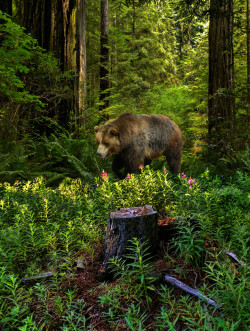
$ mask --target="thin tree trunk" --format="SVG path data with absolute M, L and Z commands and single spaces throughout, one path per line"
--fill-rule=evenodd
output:
M 247 0 L 247 9 L 246 13 L 247 31 L 247 116 L 248 114 L 247 119 L 249 119 L 250 100 L 250 33 L 249 16 L 249 0 Z
M 109 92 L 107 91 L 109 87 L 109 83 L 108 74 L 109 73 L 108 68 L 109 53 L 108 46 L 108 0 L 101 0 L 101 35 L 100 58 L 100 111 L 109 107 L 109 102 L 108 100 Z M 108 113 L 101 117 L 108 118 Z
M 86 52 L 86 0 L 78 0 L 78 40 L 79 45 L 78 54 L 78 69 L 79 73 L 78 77 L 78 118 L 77 125 L 81 126 L 85 123 L 85 111 L 87 91 L 87 75 Z
M 215 151 L 218 156 L 230 155 L 230 153 L 233 143 L 235 127 L 235 103 L 233 91 L 234 77 L 234 65 L 233 42 L 233 0 L 210 0 L 210 15 L 209 38 L 209 88 L 208 111 L 208 121 L 209 147 Z

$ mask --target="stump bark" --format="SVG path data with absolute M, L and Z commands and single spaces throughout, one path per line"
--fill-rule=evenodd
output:
M 143 242 L 147 240 L 151 248 L 151 252 L 154 252 L 157 246 L 158 240 L 158 228 L 157 224 L 158 220 L 158 215 L 150 205 L 145 205 L 147 206 L 140 207 L 122 208 L 118 210 L 111 212 L 109 218 L 106 232 L 106 236 L 104 246 L 104 267 L 107 272 L 107 266 L 109 259 L 115 257 L 120 258 L 124 254 L 126 246 L 128 246 L 131 239 L 135 237 L 139 239 Z

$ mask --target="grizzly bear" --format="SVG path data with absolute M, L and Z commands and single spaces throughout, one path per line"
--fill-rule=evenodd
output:
M 124 179 L 128 173 L 135 173 L 140 172 L 139 166 L 149 165 L 153 160 L 163 155 L 165 156 L 169 166 L 171 173 L 179 173 L 181 165 L 181 153 L 183 145 L 182 134 L 178 126 L 166 116 L 156 114 L 152 115 L 125 113 L 115 119 L 107 122 L 103 125 L 94 127 L 96 134 L 96 140 L 98 145 L 97 154 L 102 158 L 108 157 L 114 153 L 112 169 L 119 179 Z M 124 168 L 124 172 L 119 171 Z

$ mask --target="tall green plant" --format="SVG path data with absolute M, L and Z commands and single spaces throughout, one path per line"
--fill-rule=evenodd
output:
M 124 318 L 125 321 L 130 330 L 144 330 L 144 322 L 147 316 L 146 312 L 142 312 L 141 309 L 149 308 L 152 302 L 151 296 L 151 292 L 155 290 L 152 284 L 156 280 L 152 275 L 153 268 L 151 261 L 152 258 L 148 251 L 149 248 L 147 242 L 142 243 L 139 239 L 134 238 L 130 241 L 132 246 L 127 247 L 128 253 L 121 259 L 112 258 L 109 263 L 109 267 L 119 281 L 119 282 L 115 287 L 108 290 L 105 294 L 100 297 L 101 304 L 107 306 L 107 311 L 104 315 L 108 318 L 112 325 L 115 325 L 120 318 Z M 123 307 L 119 304 L 123 300 Z M 124 304 L 127 308 L 124 312 Z M 146 300 L 146 307 L 144 303 Z

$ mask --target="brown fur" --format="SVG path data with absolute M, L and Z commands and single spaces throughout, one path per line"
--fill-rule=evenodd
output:
M 148 115 L 124 113 L 114 120 L 110 121 L 99 127 L 95 126 L 96 138 L 98 145 L 97 154 L 103 158 L 114 154 L 112 168 L 116 175 L 121 179 L 125 178 L 128 173 L 135 173 L 140 171 L 139 168 L 140 165 L 148 165 L 155 159 L 163 155 L 166 157 L 171 172 L 180 173 L 181 161 L 181 153 L 183 144 L 181 131 L 176 124 L 167 117 L 163 115 Z M 124 167 L 124 172 L 119 171 Z

